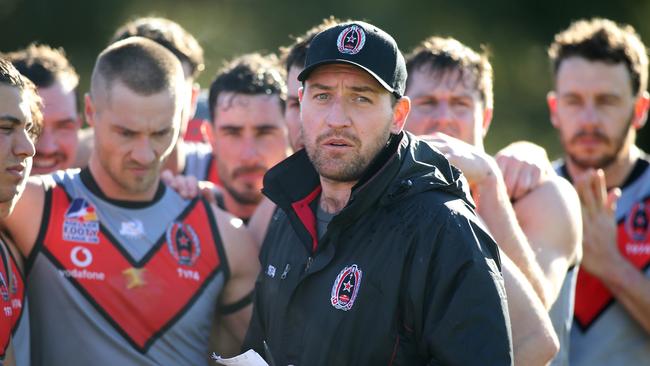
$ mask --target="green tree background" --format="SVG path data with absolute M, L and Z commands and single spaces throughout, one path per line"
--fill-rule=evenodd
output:
M 494 152 L 512 140 L 527 139 L 547 147 L 552 158 L 560 156 L 561 152 L 557 137 L 549 122 L 544 96 L 551 87 L 550 67 L 546 55 L 546 48 L 556 32 L 567 27 L 573 19 L 598 16 L 633 25 L 650 46 L 650 1 L 638 0 L 553 0 L 539 1 L 483 0 L 430 1 L 347 0 L 312 1 L 300 0 L 165 0 L 155 1 L 133 0 L 0 0 L 0 52 L 21 48 L 33 41 L 64 47 L 69 57 L 82 76 L 81 91 L 87 90 L 89 75 L 96 56 L 105 46 L 113 31 L 125 21 L 144 15 L 156 15 L 170 18 L 180 23 L 197 37 L 206 51 L 206 69 L 198 80 L 204 88 L 208 86 L 216 71 L 224 61 L 240 54 L 254 51 L 275 52 L 279 46 L 291 43 L 290 35 L 299 35 L 326 16 L 333 15 L 341 19 L 348 18 L 363 19 L 378 25 L 396 38 L 403 52 L 408 52 L 421 40 L 433 34 L 453 36 L 474 48 L 487 45 L 495 71 L 495 118 L 486 141 L 487 151 Z M 650 127 L 639 133 L 639 145 L 650 151 Z

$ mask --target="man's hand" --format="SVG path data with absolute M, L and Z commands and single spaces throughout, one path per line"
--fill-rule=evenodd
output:
M 529 142 L 522 141 L 510 144 L 501 150 L 495 155 L 495 159 L 502 173 L 509 197 L 514 201 L 522 197 L 545 181 L 551 175 L 555 174 L 544 148 Z
M 475 147 L 460 140 L 442 133 L 436 133 L 426 136 L 420 136 L 422 139 L 430 143 L 440 150 L 447 159 L 455 166 L 462 171 L 471 186 L 479 185 L 487 178 L 495 174 L 498 169 L 493 159 L 485 153 Z
M 208 181 L 199 181 L 193 176 L 175 175 L 169 170 L 164 170 L 161 174 L 161 178 L 163 182 L 178 193 L 183 199 L 192 199 L 201 194 L 209 203 L 217 205 L 215 195 L 219 189 L 216 185 Z
M 582 267 L 599 278 L 603 278 L 612 267 L 625 260 L 620 253 L 617 246 L 617 232 L 615 216 L 616 203 L 621 194 L 620 188 L 614 188 L 608 193 L 606 189 L 604 172 L 600 169 L 596 170 L 590 169 L 580 175 L 576 176 L 574 185 L 580 198 L 582 211 L 583 227 L 583 252 Z

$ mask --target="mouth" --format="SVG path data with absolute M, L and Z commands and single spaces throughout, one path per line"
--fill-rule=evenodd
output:
M 237 179 L 252 180 L 257 180 L 263 177 L 267 170 L 266 168 L 257 167 L 255 168 L 244 168 L 236 170 L 233 174 L 233 178 Z
M 56 156 L 42 156 L 36 155 L 33 160 L 33 168 L 34 172 L 38 174 L 51 172 L 60 168 L 60 164 L 65 160 L 61 158 Z
M 25 172 L 25 166 L 20 164 L 18 164 L 8 167 L 7 167 L 5 171 L 11 176 L 21 180 L 24 178 Z
M 588 136 L 586 135 L 582 135 L 584 136 L 579 136 L 573 139 L 574 143 L 587 147 L 593 147 L 599 145 L 608 143 L 607 142 L 607 140 L 600 136 L 596 136 L 592 135 Z
M 349 148 L 353 146 L 353 144 L 347 140 L 346 139 L 336 138 L 331 138 L 324 141 L 323 141 L 322 145 L 326 147 L 337 149 L 344 148 Z

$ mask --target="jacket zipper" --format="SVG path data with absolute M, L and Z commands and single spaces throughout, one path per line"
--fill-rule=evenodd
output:
M 309 269 L 310 268 L 313 261 L 313 258 L 310 256 L 307 261 L 305 266 L 303 274 L 304 273 L 306 273 Z

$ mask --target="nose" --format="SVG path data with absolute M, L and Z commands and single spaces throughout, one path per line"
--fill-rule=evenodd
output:
M 33 141 L 31 137 L 27 131 L 23 129 L 21 132 L 15 134 L 15 137 L 13 143 L 13 153 L 18 156 L 24 159 L 34 156 L 36 151 Z
M 600 115 L 596 107 L 591 103 L 587 103 L 581 111 L 579 117 L 579 123 L 584 127 L 593 127 L 597 126 L 600 122 Z
M 36 143 L 36 150 L 40 153 L 38 154 L 46 155 L 54 153 L 58 150 L 58 148 L 54 134 L 51 128 L 44 126 L 38 139 Z
M 156 157 L 156 154 L 151 142 L 151 140 L 147 137 L 141 137 L 137 142 L 131 153 L 131 158 L 136 162 L 141 165 L 146 166 L 152 164 Z
M 446 124 L 454 119 L 453 112 L 450 107 L 448 103 L 444 102 L 439 102 L 437 106 L 433 110 L 432 115 L 431 113 L 432 121 L 436 124 Z
M 242 163 L 249 164 L 255 162 L 259 159 L 260 155 L 259 147 L 255 138 L 251 137 L 243 137 L 240 144 L 241 151 L 240 155 Z
M 438 103 L 428 114 L 423 133 L 426 134 L 437 132 L 447 132 L 451 127 L 455 117 L 448 103 L 443 101 Z
M 345 106 L 341 99 L 342 98 L 335 98 L 330 105 L 325 121 L 329 127 L 333 129 L 337 129 L 351 126 L 351 122 Z

